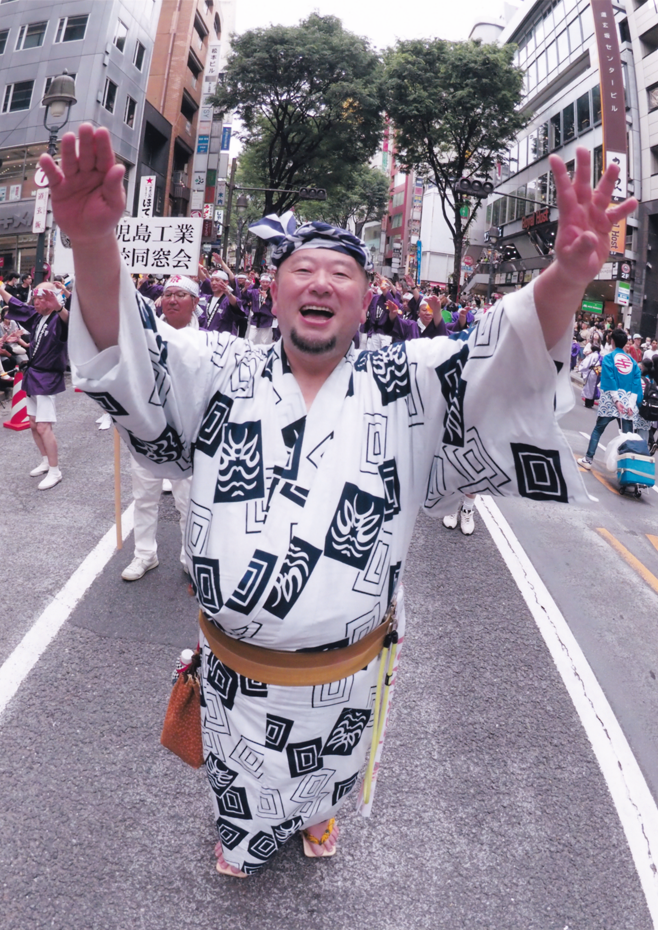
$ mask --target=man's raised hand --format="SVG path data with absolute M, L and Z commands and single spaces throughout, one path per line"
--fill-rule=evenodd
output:
M 576 172 L 572 182 L 569 177 L 563 161 L 556 155 L 550 156 L 550 164 L 555 180 L 559 213 L 558 229 L 555 244 L 555 261 L 533 282 L 535 306 L 547 348 L 552 349 L 573 325 L 573 314 L 579 309 L 586 286 L 598 273 L 610 254 L 610 232 L 613 225 L 629 215 L 638 205 L 634 198 L 613 206 L 609 206 L 619 170 L 615 165 L 609 166 L 594 191 L 591 186 L 591 162 L 589 150 L 578 147 L 576 154 Z
M 54 220 L 73 243 L 101 239 L 111 233 L 123 215 L 125 208 L 125 195 L 123 185 L 124 167 L 115 163 L 108 130 L 104 127 L 96 128 L 89 124 L 82 124 L 79 128 L 79 141 L 73 133 L 65 133 L 61 143 L 61 168 L 57 166 L 51 156 L 45 154 L 40 157 L 40 164 L 48 178 L 51 194 Z
M 610 165 L 593 191 L 591 185 L 591 160 L 589 150 L 579 146 L 576 152 L 576 169 L 572 182 L 563 161 L 553 154 L 549 159 L 555 180 L 559 213 L 558 231 L 555 246 L 556 261 L 571 283 L 584 287 L 598 274 L 603 263 L 609 259 L 610 245 L 610 232 L 613 225 L 629 215 L 637 206 L 637 200 L 631 198 L 622 203 L 611 206 L 611 199 L 620 169 L 615 165 Z

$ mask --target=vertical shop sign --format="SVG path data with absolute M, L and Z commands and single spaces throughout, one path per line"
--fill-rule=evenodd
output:
M 620 173 L 611 199 L 613 204 L 623 201 L 627 195 L 627 142 L 625 105 L 623 77 L 617 30 L 611 0 L 591 0 L 591 6 L 594 22 L 599 64 L 603 134 L 604 165 L 606 169 L 612 163 L 619 165 Z M 626 220 L 622 220 L 613 227 L 610 236 L 610 254 L 625 255 Z

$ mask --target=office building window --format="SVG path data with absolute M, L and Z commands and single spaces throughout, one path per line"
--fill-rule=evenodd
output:
M 563 140 L 565 143 L 571 140 L 575 137 L 575 125 L 574 104 L 570 104 L 562 111 L 563 121 L 562 125 L 563 127 Z
M 649 110 L 653 110 L 658 108 L 658 84 L 654 85 L 654 86 L 647 88 L 648 106 Z
M 603 146 L 597 146 L 593 152 L 593 185 L 596 186 L 602 177 L 603 171 Z
M 192 77 L 192 86 L 196 88 L 198 79 L 202 72 L 203 68 L 202 64 L 194 53 L 191 48 L 188 53 L 188 57 L 187 66 L 191 73 Z
M 548 201 L 550 205 L 555 205 L 557 202 L 555 181 L 553 173 L 549 171 L 549 186 Z
M 526 136 L 525 138 L 520 139 L 518 145 L 518 161 L 517 170 L 520 171 L 527 167 L 528 161 L 527 153 L 528 149 L 528 140 Z
M 30 109 L 34 81 L 25 81 L 7 85 L 4 94 L 2 108 L 2 112 L 4 113 Z
M 578 133 L 579 135 L 591 128 L 591 118 L 589 93 L 587 93 L 578 98 L 577 103 L 577 119 Z
M 117 85 L 108 78 L 106 78 L 102 101 L 102 105 L 108 112 L 113 113 L 116 99 L 117 89 Z
M 145 48 L 142 43 L 138 41 L 136 44 L 133 62 L 136 68 L 141 72 L 143 68 L 144 59 L 145 55 Z
M 600 85 L 596 84 L 592 90 L 592 103 L 593 119 L 594 125 L 599 125 L 602 121 Z
M 582 35 L 580 22 L 579 18 L 575 18 L 568 26 L 568 30 L 570 49 L 572 54 L 582 46 Z
M 553 150 L 561 146 L 562 142 L 561 127 L 561 113 L 557 113 L 551 117 L 550 124 L 550 148 Z
M 403 221 L 403 217 L 402 213 L 392 216 L 391 223 L 391 228 L 398 228 L 402 226 Z
M 119 19 L 116 26 L 113 43 L 122 54 L 124 51 L 128 31 L 128 27 Z
M 21 50 L 40 47 L 43 43 L 47 26 L 47 22 L 39 22 L 21 26 L 19 30 L 15 50 Z
M 4 53 L 6 46 L 9 30 L 5 29 L 6 30 L 0 30 L 0 55 Z
M 54 43 L 75 41 L 84 39 L 88 18 L 88 14 L 64 17 L 59 20 Z
M 181 101 L 181 112 L 186 119 L 191 123 L 198 108 L 196 101 L 191 96 L 188 92 L 184 90 Z
M 135 115 L 136 109 L 136 101 L 129 96 L 127 96 L 124 114 L 124 121 L 130 128 L 134 128 Z

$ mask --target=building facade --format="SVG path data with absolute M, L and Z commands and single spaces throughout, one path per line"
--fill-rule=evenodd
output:
M 495 179 L 496 189 L 486 206 L 484 230 L 491 230 L 496 247 L 487 249 L 485 255 L 468 287 L 483 294 L 492 278 L 497 293 L 505 293 L 538 276 L 552 261 L 558 217 L 553 177 L 548 162 L 549 153 L 558 153 L 572 172 L 577 146 L 584 146 L 591 152 L 592 182 L 597 184 L 603 169 L 603 138 L 599 62 L 590 0 L 527 0 L 516 12 L 498 40 L 518 45 L 514 63 L 525 72 L 522 108 L 529 123 L 501 158 Z M 616 261 L 608 261 L 597 278 L 588 287 L 583 308 L 639 325 L 638 301 L 642 302 L 635 278 L 640 252 L 640 212 L 628 219 L 624 252 Z M 614 16 L 619 39 L 625 97 L 628 150 L 628 192 L 641 197 L 642 156 L 633 46 L 628 18 L 623 8 L 615 3 Z M 628 281 L 635 284 L 628 302 Z
M 52 79 L 65 70 L 75 77 L 77 103 L 72 106 L 67 129 L 76 129 L 83 121 L 108 128 L 117 158 L 125 165 L 128 202 L 132 203 L 138 165 L 147 82 L 161 0 L 17 0 L 0 4 L 0 160 L 0 261 L 2 270 L 28 270 L 35 264 L 36 238 L 31 232 L 36 190 L 34 176 L 39 156 L 46 150 L 48 134 L 43 125 L 45 109 L 40 103 Z
M 196 176 L 208 168 L 195 155 L 210 155 L 211 138 L 222 138 L 222 123 L 216 120 L 213 137 L 213 112 L 205 103 L 208 94 L 214 91 L 226 58 L 229 37 L 234 25 L 234 2 L 223 0 L 163 0 L 157 30 L 154 54 L 147 89 L 147 102 L 171 124 L 171 144 L 168 154 L 163 194 L 164 214 L 174 216 L 195 215 L 205 204 L 206 176 L 201 180 Z M 202 190 L 204 194 L 200 201 L 193 194 Z

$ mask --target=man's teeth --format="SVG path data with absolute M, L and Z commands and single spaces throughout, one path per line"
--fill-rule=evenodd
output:
M 308 314 L 325 316 L 325 317 L 329 318 L 333 316 L 333 311 L 328 308 L 320 306 L 305 306 L 300 311 L 303 316 L 305 316 Z

